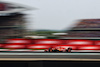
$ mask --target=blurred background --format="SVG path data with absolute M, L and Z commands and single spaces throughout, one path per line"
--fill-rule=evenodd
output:
M 100 18 L 99 13 L 100 11 L 99 6 L 100 1 L 98 0 L 93 1 L 89 0 L 88 1 L 86 0 L 82 1 L 78 0 L 73 1 L 73 0 L 53 0 L 34 0 L 30 1 L 24 0 L 19 1 L 17 0 L 1 0 L 0 3 L 0 37 L 1 41 L 0 42 L 4 42 L 6 40 L 4 39 L 15 38 L 32 38 L 32 39 L 36 38 L 36 39 L 40 38 L 44 39 L 47 38 L 51 38 L 53 39 L 63 37 L 100 37 L 99 33 L 100 25 Z

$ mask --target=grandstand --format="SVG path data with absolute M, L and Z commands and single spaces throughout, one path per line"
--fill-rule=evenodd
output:
M 82 19 L 84 20 L 79 20 L 81 21 L 77 22 L 78 24 L 74 27 L 73 27 L 69 30 L 65 32 L 69 34 L 65 35 L 67 36 L 63 38 L 66 38 L 64 39 L 69 38 L 79 38 L 83 39 L 81 38 L 87 39 L 85 38 L 90 39 L 88 38 L 92 39 L 90 38 L 94 39 L 92 38 L 96 39 L 94 38 L 99 39 L 100 39 L 100 19 Z
M 26 15 L 21 12 L 23 11 L 31 9 L 29 8 L 24 6 L 17 4 L 19 5 L 12 3 L 10 3 L 0 2 L 0 42 L 3 42 L 5 39 L 10 38 L 15 38 L 24 36 L 26 32 L 25 27 L 25 22 L 26 24 L 25 17 L 24 16 Z

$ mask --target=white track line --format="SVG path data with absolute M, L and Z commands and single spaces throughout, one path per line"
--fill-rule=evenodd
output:
M 6 60 L 19 61 L 30 61 L 37 60 L 35 61 L 40 60 L 57 60 L 66 61 L 64 60 L 71 61 L 100 61 L 100 59 L 81 59 L 69 58 L 71 59 L 67 58 L 0 58 L 0 60 Z
M 0 55 L 67 55 L 65 56 L 70 55 L 100 55 L 100 53 L 0 53 Z

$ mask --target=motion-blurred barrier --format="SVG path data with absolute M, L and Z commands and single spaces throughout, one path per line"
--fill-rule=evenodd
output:
M 26 45 L 20 44 L 5 44 L 4 43 L 3 48 L 5 48 L 8 49 L 6 48 L 13 49 L 25 49 L 26 47 Z
M 93 41 L 89 40 L 65 40 L 65 44 L 68 45 L 93 45 Z
M 31 44 L 32 42 L 32 40 L 28 39 L 9 39 L 5 42 L 11 44 L 25 44 L 23 45 L 27 44 Z
M 45 44 L 47 45 L 43 44 L 30 44 L 29 46 L 28 44 L 26 48 L 29 49 L 45 49 L 52 48 L 50 47 L 54 45 L 49 45 Z
M 72 48 L 73 52 L 75 50 L 79 51 L 78 50 L 80 51 L 81 50 L 85 51 L 83 50 L 87 50 L 88 53 L 88 50 L 100 50 L 100 40 L 84 40 L 80 39 L 74 40 L 76 39 L 71 40 L 67 40 L 55 39 L 27 39 L 17 38 L 15 39 L 10 39 L 6 40 L 6 43 L 4 44 L 0 44 L 0 48 L 5 49 L 14 49 L 12 51 L 15 49 L 20 49 L 18 50 L 23 49 L 28 49 L 28 51 L 44 51 L 45 49 L 54 48 L 59 48 L 60 47 L 65 49 Z
M 36 44 L 53 44 L 51 45 L 58 44 L 63 44 L 63 41 L 58 39 L 39 39 L 32 41 Z

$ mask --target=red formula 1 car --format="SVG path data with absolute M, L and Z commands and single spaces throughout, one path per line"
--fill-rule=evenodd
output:
M 50 48 L 45 50 L 45 52 L 67 52 L 71 53 L 72 48 L 69 47 L 68 49 L 63 48 L 59 47 L 60 48 Z

